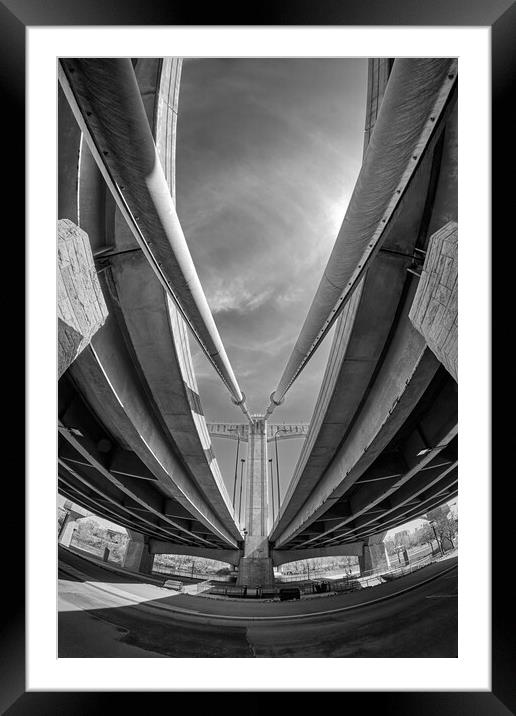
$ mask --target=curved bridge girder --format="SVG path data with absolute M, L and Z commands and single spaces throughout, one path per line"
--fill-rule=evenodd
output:
M 120 277 L 120 266 L 134 266 L 143 256 L 106 189 L 101 175 L 86 145 L 80 146 L 81 138 L 72 115 L 63 110 L 60 115 L 68 142 L 61 142 L 60 159 L 67 167 L 61 173 L 64 182 L 75 172 L 80 187 L 74 198 L 68 197 L 61 207 L 81 223 L 87 231 L 100 270 L 99 277 L 110 315 L 81 357 L 67 372 L 107 429 L 108 437 L 117 444 L 119 459 L 125 449 L 138 463 L 137 472 L 147 472 L 164 500 L 179 501 L 189 519 L 217 543 L 235 546 L 241 537 L 233 516 L 233 510 L 213 454 L 198 399 L 184 326 L 175 308 L 170 306 L 164 291 L 147 265 L 139 266 L 149 279 L 141 296 L 131 298 L 141 300 L 139 314 L 130 297 L 130 289 Z M 170 141 L 174 128 L 179 72 L 172 61 L 146 60 L 140 63 L 143 98 L 152 120 L 158 147 L 166 147 L 162 156 L 172 190 L 174 185 L 174 143 Z M 145 341 L 141 339 L 146 317 L 151 292 L 167 328 L 153 335 L 162 344 L 145 360 Z M 153 369 L 158 365 L 165 370 L 153 384 Z M 92 505 L 102 504 L 90 495 L 81 497 Z M 161 391 L 155 389 L 162 375 L 168 375 Z M 121 472 L 119 479 L 135 478 L 131 473 Z M 165 356 L 166 367 L 158 363 Z M 65 187 L 59 186 L 67 198 Z M 72 421 L 66 427 L 76 427 Z
M 306 437 L 295 473 L 270 536 L 274 564 L 317 556 L 356 554 L 363 557 L 364 544 L 394 526 L 421 515 L 457 493 L 457 429 L 456 386 L 409 319 L 419 267 L 432 232 L 456 218 L 456 67 L 442 83 L 436 115 L 425 123 L 417 145 L 417 160 L 389 200 L 377 243 L 360 266 L 337 326 L 320 394 L 310 424 L 268 424 L 266 442 Z M 117 208 L 86 145 L 77 153 L 77 133 L 72 132 L 59 151 L 67 166 L 59 170 L 64 184 L 80 165 L 77 216 L 69 216 L 87 230 L 96 256 L 110 317 L 68 371 L 64 380 L 98 418 L 98 426 L 65 404 L 61 409 L 59 484 L 64 496 L 132 530 L 145 534 L 153 554 L 161 552 L 206 556 L 235 564 L 243 554 L 234 512 L 211 448 L 211 436 L 247 441 L 249 424 L 206 423 L 197 390 L 186 333 L 185 312 L 171 301 L 165 276 L 171 265 L 163 244 L 136 243 L 135 228 L 153 236 L 132 186 L 121 186 L 115 168 L 127 169 L 116 155 L 105 160 L 112 191 L 125 193 L 133 214 L 122 201 Z M 169 186 L 174 190 L 174 160 L 173 151 L 179 70 L 154 59 L 135 64 L 144 105 Z M 382 131 L 371 131 L 382 98 L 369 95 L 367 138 L 376 143 Z M 63 203 L 72 206 L 75 198 L 64 190 Z M 377 75 L 389 77 L 385 67 L 377 66 Z M 225 381 L 240 395 L 228 374 Z M 367 159 L 379 151 L 376 144 Z
M 205 354 L 230 392 L 234 401 L 249 418 L 244 397 L 234 375 L 194 266 L 170 193 L 145 111 L 131 61 L 123 58 L 105 58 L 79 59 L 59 59 L 59 80 L 107 186 L 156 276 L 176 305 Z
M 452 88 L 439 121 L 414 174 L 385 229 L 383 243 L 338 321 L 325 375 L 305 442 L 279 516 L 271 533 L 272 542 L 283 549 L 322 544 L 324 539 L 351 540 L 377 533 L 384 524 L 395 525 L 423 513 L 409 500 L 402 499 L 404 489 L 412 491 L 414 502 L 418 497 L 418 484 L 427 500 L 447 500 L 451 492 L 439 492 L 423 462 L 419 478 L 405 464 L 390 471 L 380 465 L 382 453 L 392 449 L 397 434 L 411 421 L 438 371 L 443 380 L 441 404 L 437 393 L 432 426 L 419 449 L 451 441 L 456 433 L 457 415 L 456 384 L 448 381 L 422 336 L 411 325 L 409 313 L 417 286 L 417 278 L 407 270 L 421 263 L 432 232 L 457 217 L 456 159 L 457 93 Z M 376 483 L 377 499 L 366 499 L 365 493 L 368 471 L 378 464 L 378 479 L 392 475 L 392 479 Z M 439 480 L 446 481 L 447 470 L 455 461 L 452 450 Z M 331 526 L 338 504 L 342 515 Z M 407 475 L 407 488 L 403 487 L 401 475 Z

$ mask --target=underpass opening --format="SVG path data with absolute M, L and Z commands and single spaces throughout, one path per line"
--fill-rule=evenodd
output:
M 218 581 L 234 581 L 236 577 L 235 568 L 231 563 L 220 560 L 208 558 L 176 554 L 156 554 L 154 558 L 153 568 L 153 572 L 166 575 L 176 575 L 184 577 L 189 577 L 193 579 L 212 579 Z
M 275 568 L 275 577 L 278 581 L 282 581 L 286 578 L 305 579 L 315 579 L 323 577 L 346 577 L 360 574 L 359 556 L 342 556 L 320 557 L 297 560 L 286 562 Z

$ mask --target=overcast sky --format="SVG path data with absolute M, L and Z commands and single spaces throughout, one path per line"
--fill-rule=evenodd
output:
M 296 59 L 184 60 L 179 102 L 177 141 L 177 209 L 197 270 L 228 354 L 251 412 L 264 412 L 300 329 L 338 232 L 361 165 L 367 73 L 366 59 Z M 241 420 L 214 371 L 195 349 L 195 365 L 204 409 L 208 419 Z M 317 381 L 304 379 L 305 387 L 288 397 L 281 420 L 309 420 L 313 395 L 321 376 L 318 370 Z
M 262 413 L 267 406 L 298 335 L 339 230 L 361 165 L 364 131 L 367 72 L 367 59 L 186 59 L 183 66 L 178 112 L 176 189 L 178 214 L 204 289 L 238 381 L 252 413 Z M 330 335 L 274 414 L 273 422 L 309 422 L 331 342 Z M 235 407 L 217 375 L 192 340 L 192 351 L 202 404 L 207 420 L 244 422 L 244 415 Z M 215 438 L 214 447 L 228 488 L 232 491 L 235 444 Z M 301 447 L 299 440 L 281 443 L 281 478 L 283 495 Z

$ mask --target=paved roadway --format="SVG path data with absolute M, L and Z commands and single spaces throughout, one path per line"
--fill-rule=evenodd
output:
M 202 595 L 178 594 L 157 586 L 161 580 L 152 578 L 152 583 L 132 574 L 119 574 L 65 550 L 59 550 L 59 657 L 137 657 L 152 658 L 175 657 L 305 657 L 457 657 L 457 559 L 453 558 L 430 566 L 388 584 L 354 593 L 305 599 L 294 602 L 259 602 L 208 598 Z

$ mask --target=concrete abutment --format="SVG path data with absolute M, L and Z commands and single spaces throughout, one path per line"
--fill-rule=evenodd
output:
M 450 221 L 431 236 L 429 243 L 419 284 L 410 310 L 409 317 L 413 325 L 424 338 L 428 346 L 456 381 L 458 381 L 458 362 L 457 358 L 458 332 L 458 263 L 458 229 L 456 221 Z
M 58 223 L 58 306 L 58 378 L 62 375 L 65 371 L 90 342 L 92 338 L 108 317 L 108 311 L 98 279 L 89 239 L 87 234 L 69 219 L 60 219 Z

